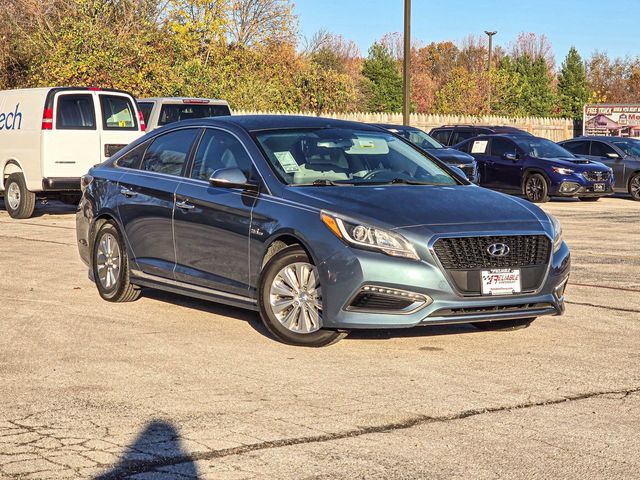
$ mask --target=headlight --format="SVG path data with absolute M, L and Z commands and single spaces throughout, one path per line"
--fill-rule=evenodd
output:
M 558 167 L 552 167 L 552 170 L 557 173 L 563 175 L 568 175 L 575 172 L 574 171 L 574 170 L 568 168 Z
M 338 215 L 325 211 L 321 211 L 321 218 L 323 222 L 336 236 L 352 247 L 371 250 L 379 251 L 392 256 L 402 257 L 416 260 L 420 260 L 412 244 L 399 234 L 388 230 L 382 229 L 337 216 Z
M 554 215 L 548 214 L 548 215 L 553 227 L 554 242 L 553 243 L 553 254 L 559 250 L 562 243 L 562 229 L 561 225 L 559 221 Z

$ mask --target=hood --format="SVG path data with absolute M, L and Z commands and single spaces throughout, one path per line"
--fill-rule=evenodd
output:
M 447 164 L 473 164 L 475 161 L 474 157 L 468 154 L 452 148 L 443 148 L 441 149 L 433 149 L 427 150 L 427 152 L 441 161 Z
M 524 200 L 472 185 L 446 186 L 421 186 L 389 185 L 382 186 L 289 187 L 286 192 L 286 199 L 316 208 L 324 209 L 382 227 L 393 229 L 406 229 L 424 226 L 433 231 L 454 231 L 464 224 L 464 230 L 471 231 L 496 230 L 518 228 L 541 229 L 541 222 L 548 223 L 548 217 L 541 209 Z
M 594 161 L 584 158 L 579 157 L 575 158 L 559 158 L 543 159 L 549 162 L 551 166 L 556 166 L 570 168 L 577 172 L 594 171 L 603 171 L 607 172 L 610 171 L 609 167 L 599 162 Z

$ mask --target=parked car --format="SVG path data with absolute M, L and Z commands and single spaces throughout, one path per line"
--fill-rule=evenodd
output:
M 479 135 L 499 133 L 530 135 L 528 132 L 511 126 L 490 126 L 468 125 L 443 125 L 445 126 L 433 128 L 428 134 L 441 144 L 445 146 L 452 146 Z
M 640 140 L 624 137 L 610 137 L 594 136 L 592 137 L 580 137 L 558 143 L 562 147 L 579 156 L 603 163 L 613 170 L 615 178 L 615 191 L 629 193 L 634 200 L 640 201 Z
M 126 92 L 108 89 L 67 87 L 63 88 L 37 88 L 0 91 L 0 191 L 4 196 L 5 207 L 12 218 L 22 219 L 32 217 L 37 197 L 58 198 L 71 202 L 80 200 L 80 177 L 86 173 L 90 167 L 101 162 L 144 133 L 145 125 L 132 96 Z
M 396 136 L 370 125 L 326 118 L 286 116 L 228 116 L 175 123 L 149 133 L 106 162 L 95 167 L 83 179 L 83 196 L 77 216 L 78 247 L 102 298 L 116 303 L 138 299 L 141 287 L 151 287 L 258 310 L 267 329 L 281 341 L 295 345 L 322 346 L 337 341 L 351 329 L 394 328 L 470 322 L 480 328 L 512 328 L 528 326 L 537 316 L 563 314 L 563 292 L 569 273 L 569 252 L 556 219 L 524 200 L 511 198 L 469 183 Z
M 151 131 L 157 128 L 174 122 L 191 119 L 210 117 L 231 115 L 230 107 L 226 101 L 217 99 L 192 98 L 172 97 L 163 97 L 159 98 L 142 98 L 137 100 L 138 106 L 144 117 L 147 127 L 147 131 Z
M 454 147 L 472 155 L 477 160 L 480 179 L 479 185 L 493 189 L 526 196 L 532 202 L 539 203 L 548 201 L 550 197 L 576 197 L 584 201 L 596 201 L 602 196 L 613 194 L 613 171 L 601 163 L 578 157 L 548 139 L 526 135 L 503 134 L 477 136 Z
M 459 168 L 471 182 L 477 183 L 477 174 L 476 161 L 472 156 L 454 149 L 445 147 L 435 140 L 422 130 L 416 127 L 390 124 L 373 124 L 401 136 L 423 150 L 424 150 L 439 160 L 449 165 Z

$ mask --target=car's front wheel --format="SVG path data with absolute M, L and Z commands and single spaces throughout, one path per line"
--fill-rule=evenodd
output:
M 139 298 L 141 291 L 139 287 L 131 283 L 129 272 L 129 261 L 122 237 L 116 226 L 112 222 L 107 222 L 100 227 L 93 242 L 93 259 L 92 263 L 93 275 L 100 296 L 105 300 L 112 302 L 130 302 Z
M 528 176 L 525 181 L 524 190 L 525 195 L 528 200 L 534 203 L 543 203 L 549 201 L 549 186 L 544 176 L 537 173 L 535 173 Z
M 471 324 L 480 330 L 487 331 L 506 331 L 523 329 L 528 327 L 535 319 L 535 318 L 531 318 L 508 320 L 491 321 L 481 322 L 475 322 Z
M 300 246 L 291 246 L 281 250 L 272 257 L 265 266 L 259 283 L 259 309 L 264 324 L 271 334 L 284 343 L 300 346 L 317 347 L 327 346 L 338 341 L 346 336 L 347 332 L 323 329 L 323 311 L 322 290 L 317 269 L 305 251 Z
M 637 173 L 629 179 L 629 192 L 633 200 L 640 201 L 640 173 Z

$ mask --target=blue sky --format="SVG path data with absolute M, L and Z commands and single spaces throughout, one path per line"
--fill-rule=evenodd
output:
M 470 33 L 481 34 L 486 30 L 498 30 L 494 41 L 505 48 L 521 31 L 543 33 L 550 39 L 558 65 L 562 60 L 571 45 L 575 45 L 582 56 L 586 57 L 596 50 L 604 51 L 613 56 L 640 55 L 640 42 L 638 35 L 640 28 L 640 0 L 612 1 L 575 0 L 412 0 L 412 38 L 424 42 L 451 40 L 458 42 Z M 403 0 L 295 0 L 296 11 L 299 16 L 301 35 L 309 36 L 319 29 L 325 29 L 355 41 L 365 56 L 370 45 L 385 33 L 403 30 Z

